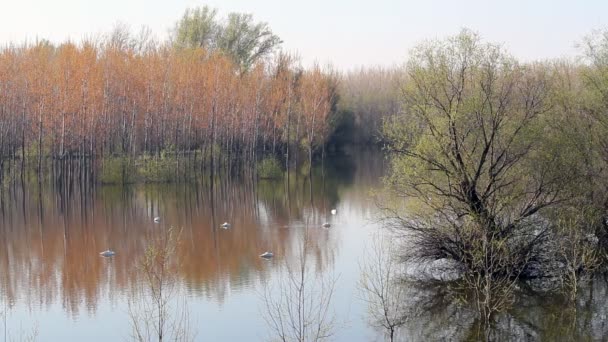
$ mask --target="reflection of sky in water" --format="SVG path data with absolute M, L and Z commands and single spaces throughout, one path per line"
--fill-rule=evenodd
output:
M 260 313 L 262 283 L 275 281 L 284 275 L 279 267 L 286 258 L 294 258 L 306 225 L 311 230 L 312 246 L 309 255 L 314 269 L 338 277 L 333 305 L 338 323 L 335 339 L 346 341 L 367 341 L 376 337 L 365 321 L 365 304 L 358 299 L 356 284 L 359 279 L 359 261 L 371 233 L 376 227 L 369 223 L 375 209 L 367 193 L 377 183 L 384 163 L 377 153 L 343 157 L 327 164 L 324 181 L 320 171 L 315 169 L 312 187 L 304 176 L 290 177 L 290 183 L 261 181 L 256 184 L 235 181 L 217 183 L 212 195 L 207 185 L 140 185 L 125 191 L 116 187 L 99 187 L 92 193 L 82 193 L 77 187 L 70 197 L 46 189 L 39 199 L 36 190 L 27 189 L 26 196 L 20 188 L 5 201 L 5 215 L 1 216 L 0 239 L 5 249 L 0 252 L 0 273 L 8 275 L 0 280 L 1 304 L 11 303 L 7 324 L 14 337 L 29 333 L 36 323 L 39 340 L 124 340 L 130 336 L 127 300 L 143 280 L 135 265 L 145 247 L 145 240 L 172 225 L 182 228 L 183 242 L 178 253 L 181 264 L 179 275 L 182 293 L 188 297 L 191 318 L 198 340 L 268 340 L 267 327 Z M 99 258 L 98 251 L 114 248 L 118 253 L 112 260 Z M 257 256 L 267 250 L 273 251 L 276 257 L 268 262 Z M 233 224 L 230 230 L 217 229 L 225 220 Z M 153 216 L 162 216 L 161 224 L 152 223 Z M 325 221 L 333 224 L 329 230 L 320 227 Z M 328 211 L 337 208 L 338 215 L 332 216 Z

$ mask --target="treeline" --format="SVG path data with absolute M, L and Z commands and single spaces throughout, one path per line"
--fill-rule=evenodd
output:
M 229 50 L 156 41 L 145 31 L 134 37 L 126 29 L 118 28 L 110 36 L 100 40 L 86 40 L 78 44 L 68 42 L 55 46 L 45 41 L 6 47 L 0 51 L 0 175 L 24 175 L 32 169 L 40 178 L 47 173 L 57 179 L 72 177 L 112 181 L 128 181 L 139 168 L 151 180 L 189 174 L 187 170 L 224 168 L 229 169 L 248 163 L 254 163 L 266 156 L 280 156 L 285 165 L 290 165 L 299 150 L 307 151 L 309 163 L 317 150 L 321 151 L 331 132 L 330 117 L 335 110 L 337 77 L 332 73 L 317 66 L 304 70 L 293 56 L 274 52 L 274 46 L 268 47 L 263 39 L 250 44 L 251 53 L 239 60 Z M 233 18 L 251 23 L 251 16 Z M 260 30 L 258 26 L 252 24 L 252 30 Z
M 338 106 L 343 119 L 340 123 L 345 124 L 351 119 L 350 130 L 353 136 L 349 141 L 361 144 L 374 144 L 383 143 L 382 132 L 383 121 L 401 112 L 402 102 L 400 87 L 404 79 L 404 71 L 398 67 L 364 67 L 346 72 L 341 75 L 339 91 L 340 96 Z

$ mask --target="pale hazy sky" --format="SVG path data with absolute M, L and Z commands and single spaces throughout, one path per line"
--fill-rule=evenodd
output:
M 127 23 L 134 31 L 143 25 L 149 26 L 159 37 L 163 37 L 187 8 L 206 4 L 219 9 L 221 16 L 233 11 L 253 13 L 255 20 L 268 22 L 273 31 L 283 39 L 285 50 L 298 52 L 306 64 L 316 61 L 322 64 L 330 63 L 343 70 L 363 65 L 390 65 L 404 62 L 409 49 L 422 39 L 441 37 L 456 34 L 463 26 L 477 31 L 488 41 L 503 43 L 512 54 L 524 60 L 532 60 L 559 57 L 571 57 L 579 54 L 574 44 L 594 29 L 608 28 L 608 0 L 585 0 L 573 1 L 551 0 L 506 0 L 502 1 L 464 0 L 420 0 L 416 1 L 376 0 L 210 0 L 206 1 L 190 0 L 0 0 L 0 44 L 45 38 L 57 42 L 67 39 L 78 40 L 86 35 L 107 32 L 118 22 Z

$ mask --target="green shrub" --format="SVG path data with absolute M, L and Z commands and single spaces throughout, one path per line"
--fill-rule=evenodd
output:
M 306 159 L 300 164 L 299 171 L 300 175 L 305 176 L 309 176 L 311 170 L 311 166 L 310 162 Z
M 223 156 L 223 151 L 220 145 L 216 143 L 211 148 L 207 147 L 206 149 L 203 149 L 203 158 L 208 159 L 210 159 L 212 150 L 213 152 L 214 158 L 219 159 Z
M 99 174 L 99 182 L 106 184 L 120 184 L 133 183 L 136 179 L 135 167 L 133 161 L 126 157 L 106 157 L 103 162 L 103 166 Z
M 146 182 L 169 182 L 175 179 L 175 173 L 176 159 L 168 157 L 155 158 L 149 157 L 140 157 L 138 160 L 138 166 L 137 171 L 139 176 Z
M 277 179 L 283 176 L 282 170 L 280 162 L 276 158 L 272 157 L 267 157 L 258 163 L 257 167 L 257 171 L 259 178 L 266 179 Z

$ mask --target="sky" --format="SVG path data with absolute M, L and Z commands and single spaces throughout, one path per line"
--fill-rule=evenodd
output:
M 74 41 L 108 32 L 119 22 L 126 24 L 135 31 L 145 24 L 160 38 L 164 37 L 187 8 L 205 5 L 217 8 L 221 17 L 230 12 L 252 13 L 255 20 L 267 22 L 273 31 L 284 40 L 283 49 L 298 53 L 306 66 L 316 62 L 323 65 L 330 64 L 342 70 L 375 65 L 386 66 L 399 65 L 405 62 L 409 50 L 424 39 L 442 38 L 456 34 L 464 27 L 477 31 L 486 41 L 503 44 L 508 51 L 516 57 L 525 61 L 564 57 L 576 58 L 581 53 L 575 44 L 595 29 L 608 29 L 608 0 L 509 0 L 498 1 L 488 0 L 304 0 L 94 0 L 0 0 L 0 46 L 13 42 L 33 41 L 44 38 L 56 43 L 70 39 Z

